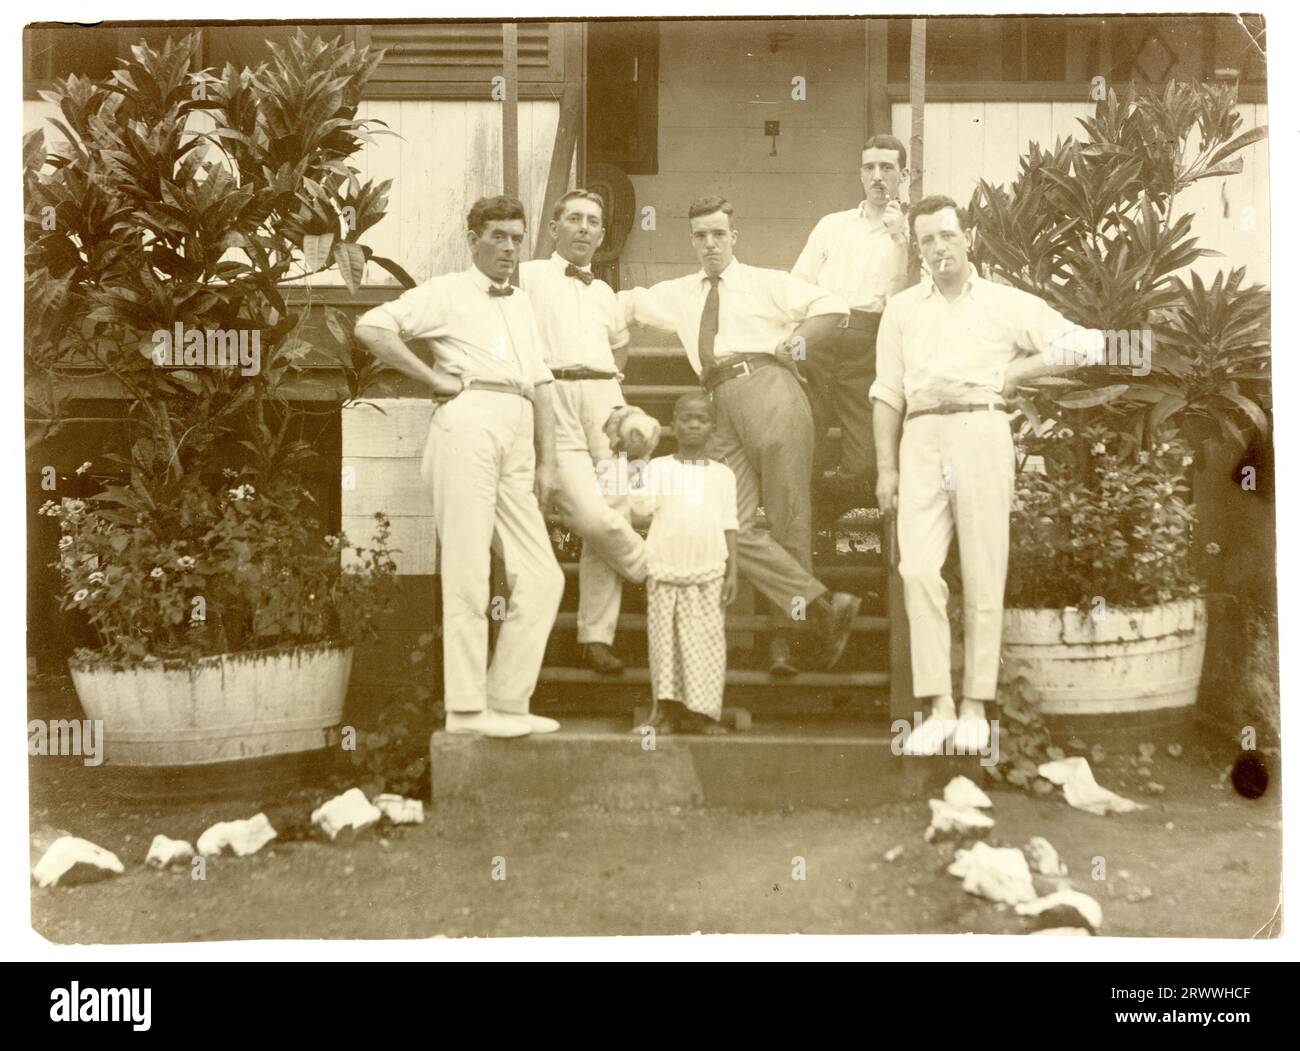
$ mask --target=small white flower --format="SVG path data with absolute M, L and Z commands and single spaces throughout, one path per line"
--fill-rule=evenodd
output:
M 229 478 L 234 478 L 238 477 L 238 472 L 231 468 L 225 468 L 222 472 L 223 476 Z
M 151 578 L 157 579 L 164 577 L 164 570 L 160 567 L 154 567 L 150 573 Z
M 99 584 L 104 582 L 104 574 L 100 571 L 95 571 L 90 574 L 89 579 L 89 583 Z
M 196 565 L 196 560 L 191 556 L 186 555 L 178 558 L 177 563 L 178 567 L 184 570 L 192 569 Z
M 1162 453 L 1167 453 L 1170 447 L 1168 443 L 1161 443 L 1158 450 Z
M 91 468 L 92 464 L 89 460 L 77 468 L 75 473 L 79 476 L 82 475 Z
M 1093 455 L 1104 455 L 1106 452 L 1106 447 L 1104 443 L 1098 442 L 1092 448 Z
M 60 550 L 66 550 L 73 546 L 74 541 L 73 541 L 72 537 L 64 536 L 59 539 L 58 545 Z
M 1221 550 L 1220 545 L 1214 542 L 1210 542 L 1205 546 L 1206 553 L 1213 556 L 1220 554 Z
M 1138 453 L 1137 459 L 1139 463 L 1144 465 L 1149 463 L 1150 459 L 1150 455 L 1149 452 L 1143 451 Z
M 238 501 L 252 499 L 255 493 L 255 489 L 253 485 L 246 483 L 234 489 L 228 490 L 228 494 L 233 500 Z
M 1056 436 L 1063 439 L 1068 439 L 1074 436 L 1073 430 L 1067 427 L 1063 427 L 1056 432 Z
M 86 505 L 81 499 L 64 499 L 64 508 L 70 514 L 78 514 L 84 510 Z
M 83 587 L 74 594 L 74 602 L 83 602 L 89 595 L 89 591 Z
M 1191 466 L 1193 462 L 1194 458 L 1190 455 L 1186 455 L 1182 457 L 1181 464 L 1184 467 Z

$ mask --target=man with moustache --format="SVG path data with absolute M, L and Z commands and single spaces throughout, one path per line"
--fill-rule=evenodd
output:
M 824 643 L 824 665 L 831 668 L 842 656 L 861 598 L 844 593 L 831 593 L 811 572 L 812 531 L 810 493 L 813 440 L 812 414 L 801 384 L 789 364 L 805 350 L 812 356 L 847 314 L 847 307 L 830 293 L 782 271 L 747 266 L 733 257 L 737 235 L 731 204 L 720 196 L 695 200 L 688 209 L 692 245 L 702 269 L 687 276 L 618 293 L 628 320 L 675 333 L 684 345 L 688 359 L 715 402 L 717 425 L 709 447 L 709 457 L 726 462 L 736 477 L 739 526 L 737 553 L 739 570 L 775 605 L 779 618 L 788 622 L 807 619 Z M 770 672 L 775 675 L 795 675 L 787 635 L 778 630 L 771 641 Z M 756 528 L 755 515 L 761 501 L 771 530 Z
M 904 753 L 929 755 L 950 749 L 957 754 L 985 754 L 992 736 L 984 705 L 996 697 L 1015 461 L 1007 406 L 1021 384 L 1070 369 L 1054 362 L 1085 360 L 1105 343 L 1103 333 L 1070 323 L 1046 302 L 1024 291 L 982 279 L 967 260 L 972 241 L 965 218 L 952 198 L 935 194 L 912 206 L 908 218 L 918 248 L 930 275 L 892 298 L 883 313 L 877 347 L 877 378 L 871 388 L 879 472 L 876 491 L 881 511 L 896 514 L 901 574 L 910 629 L 914 695 L 930 704 L 930 714 L 906 737 Z M 964 607 L 964 668 L 960 711 L 952 696 L 947 589 L 941 572 L 955 531 L 959 543 Z
M 815 418 L 817 448 L 814 487 L 820 509 L 831 521 L 850 508 L 861 505 L 864 495 L 874 490 L 876 465 L 869 389 L 875 377 L 876 335 L 886 301 L 905 286 L 909 261 L 906 218 L 898 198 L 899 186 L 907 174 L 905 145 L 891 135 L 876 135 L 866 140 L 859 173 L 866 197 L 857 207 L 825 216 L 816 224 L 791 273 L 826 289 L 851 305 L 850 313 L 819 353 L 802 365 Z M 827 464 L 826 447 L 827 430 L 834 425 L 841 429 L 839 464 Z
M 630 334 L 612 288 L 592 275 L 591 260 L 604 238 L 604 203 L 599 195 L 583 188 L 566 192 L 555 205 L 549 227 L 557 248 L 548 259 L 531 260 L 520 265 L 520 286 L 527 292 L 547 349 L 547 364 L 555 380 L 556 446 L 561 509 L 569 525 L 583 540 L 579 571 L 577 638 L 587 664 L 599 673 L 618 674 L 624 665 L 612 650 L 620 609 L 623 578 L 639 583 L 646 577 L 645 543 L 630 524 L 629 496 L 624 483 L 626 472 L 618 470 L 605 425 L 614 410 L 625 404 L 619 380 Z
M 557 721 L 528 712 L 546 644 L 565 585 L 541 512 L 555 496 L 556 463 L 551 375 L 544 362 L 544 344 L 526 293 L 509 285 L 527 232 L 522 204 L 510 196 L 478 199 L 468 214 L 466 235 L 473 265 L 466 271 L 438 276 L 363 314 L 356 324 L 356 337 L 378 360 L 431 387 L 436 401 L 420 473 L 432 489 L 442 589 L 446 732 L 509 739 L 559 729 Z M 509 601 L 490 664 L 487 659 L 490 549 L 497 547 L 510 582 Z M 419 338 L 432 341 L 434 365 L 425 365 L 405 343 Z

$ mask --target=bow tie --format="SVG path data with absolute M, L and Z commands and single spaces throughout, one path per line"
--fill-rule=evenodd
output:
M 512 295 L 514 291 L 514 287 L 510 285 L 503 286 L 489 285 L 487 292 L 490 297 L 499 297 Z
M 589 286 L 594 279 L 594 275 L 590 271 L 582 269 L 575 265 L 570 264 L 566 267 L 565 274 L 566 277 L 574 277 L 580 280 L 585 285 Z

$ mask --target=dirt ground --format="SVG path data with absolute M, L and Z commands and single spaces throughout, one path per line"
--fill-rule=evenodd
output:
M 311 806 L 331 794 L 324 787 L 257 801 L 138 806 L 103 799 L 102 784 L 73 758 L 31 759 L 32 827 L 55 826 L 117 852 L 127 873 L 105 882 L 32 890 L 33 928 L 57 943 L 161 942 L 258 938 L 352 938 L 713 933 L 1025 933 L 1029 924 L 1007 909 L 966 894 L 944 870 L 955 848 L 925 844 L 922 835 L 930 817 L 925 798 L 890 803 L 866 812 L 749 813 L 675 808 L 664 812 L 431 807 L 422 826 L 374 829 L 330 843 L 304 825 Z M 1047 837 L 1067 863 L 1074 886 L 1096 897 L 1105 911 L 1103 935 L 1265 938 L 1280 933 L 1281 828 L 1278 784 L 1254 801 L 1240 796 L 1224 775 L 1233 753 L 1195 746 L 1176 758 L 1162 750 L 1141 764 L 1167 789 L 1157 797 L 1140 788 L 1133 757 L 1116 754 L 1095 766 L 1100 783 L 1150 804 L 1143 812 L 1101 818 L 1072 809 L 1061 799 L 993 789 L 994 845 L 1022 845 L 1033 834 Z M 251 816 L 265 808 L 282 836 L 255 856 L 208 859 L 202 881 L 186 866 L 160 873 L 142 864 L 154 833 L 194 841 L 211 822 Z M 1104 858 L 1105 880 L 1092 878 Z M 805 879 L 793 878 L 800 857 Z

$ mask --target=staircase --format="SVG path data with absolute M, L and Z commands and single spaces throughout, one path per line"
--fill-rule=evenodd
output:
M 744 710 L 760 728 L 788 729 L 794 721 L 804 728 L 824 727 L 841 730 L 850 725 L 873 737 L 889 733 L 891 688 L 901 696 L 895 707 L 910 708 L 910 684 L 891 677 L 891 652 L 906 654 L 905 618 L 900 617 L 897 593 L 891 615 L 891 579 L 886 557 L 892 546 L 888 522 L 872 508 L 859 508 L 818 530 L 814 537 L 814 573 L 829 589 L 853 592 L 864 600 L 846 651 L 833 671 L 821 671 L 815 653 L 795 652 L 796 663 L 807 670 L 794 677 L 779 678 L 768 675 L 768 641 L 775 626 L 766 601 L 741 577 L 740 595 L 727 614 L 728 658 L 726 708 Z M 645 712 L 650 703 L 644 588 L 626 583 L 614 650 L 627 666 L 619 676 L 601 675 L 583 665 L 576 639 L 579 537 L 566 535 L 556 521 L 552 533 L 566 578 L 566 591 L 547 651 L 533 709 L 561 716 L 624 720 L 630 730 L 635 712 Z M 699 387 L 676 339 L 643 331 L 636 333 L 623 384 L 627 401 L 644 409 L 665 425 L 670 423 L 673 403 L 682 394 Z M 667 430 L 655 455 L 671 454 L 675 444 Z M 903 633 L 890 629 L 904 623 Z

